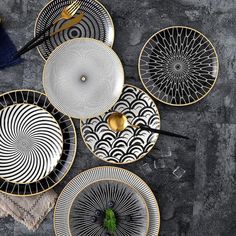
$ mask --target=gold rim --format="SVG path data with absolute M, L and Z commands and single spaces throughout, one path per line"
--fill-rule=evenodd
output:
M 62 156 L 63 150 L 64 139 L 62 131 L 59 124 L 55 118 L 56 117 L 53 117 L 51 113 L 50 113 L 46 110 L 41 107 L 38 106 L 33 104 L 25 103 L 16 103 L 18 104 L 13 104 L 9 106 L 5 107 L 4 108 L 0 110 L 0 113 L 6 109 L 13 106 L 18 105 L 30 105 L 34 107 L 40 108 L 40 110 L 44 111 L 50 115 L 55 122 L 57 127 L 60 131 L 60 132 L 62 139 L 62 143 L 61 148 L 60 157 L 59 161 L 60 160 Z M 14 181 L 10 181 L 2 177 L 1 178 L 5 180 L 7 182 L 18 184 L 24 184 L 26 185 L 39 182 L 40 181 L 48 176 L 49 176 L 52 171 L 50 172 L 45 176 L 43 178 L 39 179 L 36 181 L 24 183 Z
M 113 34 L 112 32 L 112 38 L 113 38 L 112 42 L 110 46 L 108 44 L 107 46 L 111 48 L 112 48 L 114 43 L 115 37 L 115 31 L 114 24 L 112 18 L 110 14 L 103 4 L 100 1 L 96 0 L 92 0 L 94 1 L 100 5 L 105 11 L 110 19 L 111 23 L 112 30 Z M 50 0 L 41 10 L 38 15 L 35 22 L 34 31 L 34 36 L 36 36 L 36 27 L 38 23 L 39 18 L 42 13 L 54 0 Z M 48 61 L 44 57 L 40 51 L 38 46 L 37 45 L 37 50 L 39 53 L 41 57 L 44 61 Z M 61 45 L 58 45 L 53 51 L 59 46 Z M 65 41 L 66 42 L 69 40 Z
M 145 236 L 147 236 L 149 228 L 149 222 L 150 219 L 149 215 L 149 211 L 145 200 L 139 192 L 132 186 L 131 185 L 124 182 L 120 180 L 117 180 L 105 178 L 103 179 L 102 179 L 95 181 L 92 182 L 79 191 L 75 197 L 71 202 L 68 213 L 67 218 L 68 222 L 68 226 L 71 226 L 70 225 L 70 215 L 71 209 L 76 197 L 86 188 L 93 184 L 104 181 L 113 181 L 117 182 L 122 183 L 132 189 L 139 197 L 143 203 L 145 207 L 146 211 L 147 219 L 146 233 Z M 69 232 L 70 236 L 72 236 L 71 230 L 70 227 L 69 228 Z
M 158 31 L 150 37 L 144 45 L 140 53 L 138 61 L 138 69 L 139 77 L 144 87 L 150 95 L 160 102 L 164 104 L 169 105 L 175 107 L 183 107 L 191 105 L 198 102 L 199 101 L 206 97 L 211 91 L 215 85 L 216 81 L 218 80 L 219 68 L 219 60 L 218 55 L 215 48 L 211 42 L 207 37 L 197 30 L 190 27 L 184 26 L 172 26 L 159 30 L 161 31 Z M 217 71 L 214 82 L 209 90 L 200 98 L 190 103 L 184 104 L 174 104 L 163 101 L 151 93 L 144 83 L 143 79 L 141 75 L 141 71 L 140 64 L 142 54 L 146 46 L 153 37 L 161 32 L 172 28 L 183 28 L 192 30 L 198 33 L 207 40 L 207 41 L 212 47 L 216 56 L 217 67 Z
M 149 190 L 149 191 L 152 196 L 152 197 L 155 201 L 154 200 L 158 214 L 158 221 L 157 234 L 153 236 L 157 236 L 159 235 L 160 227 L 160 211 L 159 206 L 156 199 L 155 195 L 151 189 L 143 179 L 142 179 L 137 175 L 130 171 L 119 167 L 111 166 L 101 166 L 99 167 L 95 167 L 82 172 L 78 175 L 89 172 L 93 170 L 110 169 L 124 170 L 131 176 L 140 180 L 141 183 L 146 186 L 147 190 Z M 56 236 L 58 236 L 56 229 L 56 224 L 55 226 L 56 218 L 56 211 L 58 204 L 59 200 L 61 196 L 65 191 L 65 187 L 61 192 L 59 196 L 58 197 L 57 201 L 54 208 L 53 222 L 54 228 L 54 232 Z M 67 185 L 71 183 L 75 177 L 67 184 Z M 136 191 L 140 192 L 137 190 L 136 190 Z
M 49 100 L 50 102 L 50 99 L 46 91 L 45 86 L 45 72 L 48 61 L 54 56 L 54 52 L 55 54 L 60 48 L 64 46 L 64 44 L 68 43 L 72 41 L 93 41 L 98 43 L 108 48 L 111 53 L 117 57 L 120 65 L 120 68 L 122 68 L 121 74 L 123 75 L 122 78 L 122 83 L 124 87 L 125 78 L 124 71 L 124 69 L 122 63 L 119 57 L 113 49 L 102 42 L 98 40 L 91 38 L 74 38 L 76 39 L 72 39 L 68 40 L 57 47 L 56 48 L 50 55 L 47 60 L 44 66 L 43 71 L 43 75 L 42 80 L 43 86 L 45 93 Z M 71 118 L 84 120 L 93 118 L 95 117 L 87 117 L 85 118 L 81 117 L 77 117 L 66 114 L 65 113 L 61 111 L 64 114 L 71 117 Z M 119 99 L 119 96 L 115 101 L 113 105 L 109 108 L 110 110 Z M 52 104 L 56 109 L 60 111 L 60 109 L 58 109 L 52 102 Z M 96 115 L 99 116 L 104 114 L 104 112 L 103 111 L 103 113 Z
M 64 174 L 60 180 L 61 181 L 59 181 L 50 187 L 38 193 L 30 194 L 19 195 L 17 194 L 8 193 L 0 189 L 0 193 L 1 192 L 7 195 L 21 197 L 33 196 L 41 194 L 47 191 L 48 191 L 53 188 L 63 180 L 68 173 L 72 166 L 74 162 L 76 154 L 77 146 L 77 136 L 74 124 L 71 118 L 68 116 L 69 121 L 70 119 L 71 125 L 72 127 L 74 132 L 75 138 L 74 150 L 74 155 L 68 169 Z M 47 95 L 43 93 L 35 90 L 25 89 L 20 89 L 22 90 L 17 89 L 16 90 L 12 90 L 8 92 L 6 92 L 0 95 L 0 97 L 4 96 L 10 93 L 19 92 L 32 92 L 40 94 L 44 96 L 46 96 Z M 7 182 L 9 182 L 8 180 Z
M 89 146 L 85 140 L 82 130 L 82 121 L 80 121 L 80 132 L 83 140 L 86 146 L 95 157 L 107 163 L 117 165 L 126 165 L 134 163 L 141 160 L 149 154 L 152 150 L 156 144 L 158 140 L 159 136 L 159 134 L 157 134 L 157 138 L 156 138 L 155 142 L 151 148 L 148 152 L 138 159 L 130 162 L 125 163 L 121 163 L 111 162 L 103 159 L 94 153 Z M 161 119 L 159 111 L 155 103 L 151 97 L 143 90 L 133 85 L 127 84 L 125 84 L 124 87 L 128 85 L 129 86 L 137 89 L 143 92 L 148 95 L 155 105 L 157 109 L 157 114 L 159 118 L 159 127 L 155 127 L 158 129 L 162 128 L 161 127 Z M 90 119 L 89 117 L 88 119 Z

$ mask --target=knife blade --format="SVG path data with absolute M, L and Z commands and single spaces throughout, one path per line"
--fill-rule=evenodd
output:
M 82 19 L 84 15 L 84 12 L 82 12 L 76 17 L 75 17 L 66 23 L 60 28 L 54 32 L 50 34 L 51 37 L 61 32 L 61 31 L 65 31 L 63 30 L 70 28 L 75 25 L 79 23 Z

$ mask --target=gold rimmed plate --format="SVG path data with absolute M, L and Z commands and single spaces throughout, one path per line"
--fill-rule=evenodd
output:
M 111 181 L 117 181 L 129 186 L 139 193 L 142 197 L 146 203 L 148 209 L 149 221 L 148 233 L 143 235 L 153 236 L 157 236 L 159 232 L 160 224 L 160 215 L 159 208 L 157 202 L 153 193 L 146 183 L 139 177 L 131 172 L 121 168 L 113 167 L 97 167 L 83 172 L 70 181 L 61 193 L 56 204 L 54 215 L 54 222 L 55 234 L 58 236 L 71 236 L 70 225 L 70 208 L 72 204 L 81 191 L 90 185 L 95 182 L 101 181 L 105 181 L 105 183 Z M 102 234 L 90 234 L 93 235 L 104 235 Z M 127 234 L 130 235 L 137 235 L 135 234 Z M 79 215 L 82 217 L 84 215 Z
M 212 44 L 203 34 L 196 30 L 188 27 L 180 26 L 174 26 L 162 30 L 154 34 L 146 43 L 141 51 L 138 64 L 140 79 L 147 90 L 153 97 L 166 104 L 174 106 L 186 106 L 197 102 L 205 97 L 212 89 L 217 79 L 219 67 L 218 58 L 215 48 Z
M 125 115 L 128 119 L 129 124 L 136 125 L 140 124 L 147 125 L 155 129 L 160 129 L 160 116 L 157 107 L 151 97 L 146 93 L 137 87 L 126 84 L 119 99 L 111 109 L 102 115 L 97 117 L 81 121 L 80 128 L 81 126 L 81 133 L 85 143 L 95 156 L 104 161 L 115 164 L 128 164 L 139 160 L 149 153 L 156 143 L 159 135 L 154 133 L 136 128 L 129 125 L 126 129 L 120 132 L 113 131 L 108 124 L 108 120 L 111 114 L 118 112 Z
M 6 193 L 20 196 L 33 195 L 41 193 L 50 189 L 60 182 L 69 170 L 74 160 L 76 149 L 76 135 L 74 126 L 72 120 L 67 116 L 61 113 L 51 104 L 46 96 L 40 92 L 29 90 L 16 90 L 5 93 L 0 96 L 0 118 L 1 122 L 0 149 L 1 156 L 0 181 L 0 191 Z
M 51 103 L 60 111 L 74 118 L 85 119 L 97 116 L 104 113 L 114 105 L 121 95 L 124 83 L 124 72 L 122 64 L 117 54 L 109 47 L 100 41 L 93 39 L 81 38 L 79 39 L 73 39 L 62 44 L 50 55 L 44 67 L 43 76 L 43 83 L 44 89 Z
M 101 41 L 111 47 L 113 45 L 114 37 L 114 27 L 112 19 L 110 15 L 106 9 L 99 1 L 93 0 L 82 0 L 78 2 L 82 5 L 81 6 L 75 15 L 76 18 L 81 12 L 84 12 L 84 16 L 80 23 L 75 25 L 71 28 L 67 29 L 60 33 L 55 35 L 38 47 L 38 50 L 43 59 L 46 60 L 54 49 L 66 41 L 71 39 L 84 37 L 89 38 L 93 38 Z M 38 17 L 36 21 L 35 28 L 35 35 L 46 28 L 53 22 L 58 19 L 62 10 L 67 6 L 71 4 L 72 0 L 52 0 L 43 8 Z M 66 20 L 62 20 L 53 26 L 48 34 L 52 33 L 61 28 L 66 22 Z

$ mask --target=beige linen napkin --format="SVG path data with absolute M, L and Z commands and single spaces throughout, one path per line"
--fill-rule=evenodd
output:
M 0 217 L 4 217 L 10 214 L 15 220 L 20 222 L 26 226 L 30 230 L 36 230 L 44 219 L 54 206 L 57 198 L 57 195 L 53 189 L 38 195 L 26 197 L 20 197 L 8 195 L 0 192 Z

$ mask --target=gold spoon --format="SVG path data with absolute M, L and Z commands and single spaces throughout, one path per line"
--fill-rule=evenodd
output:
M 128 122 L 127 118 L 124 114 L 116 112 L 113 112 L 108 118 L 108 124 L 111 129 L 116 132 L 119 132 L 124 130 L 129 126 L 136 128 L 138 128 L 152 132 L 170 136 L 175 137 L 187 139 L 189 139 L 188 137 L 170 132 L 162 130 L 154 129 L 146 125 L 133 125 Z

